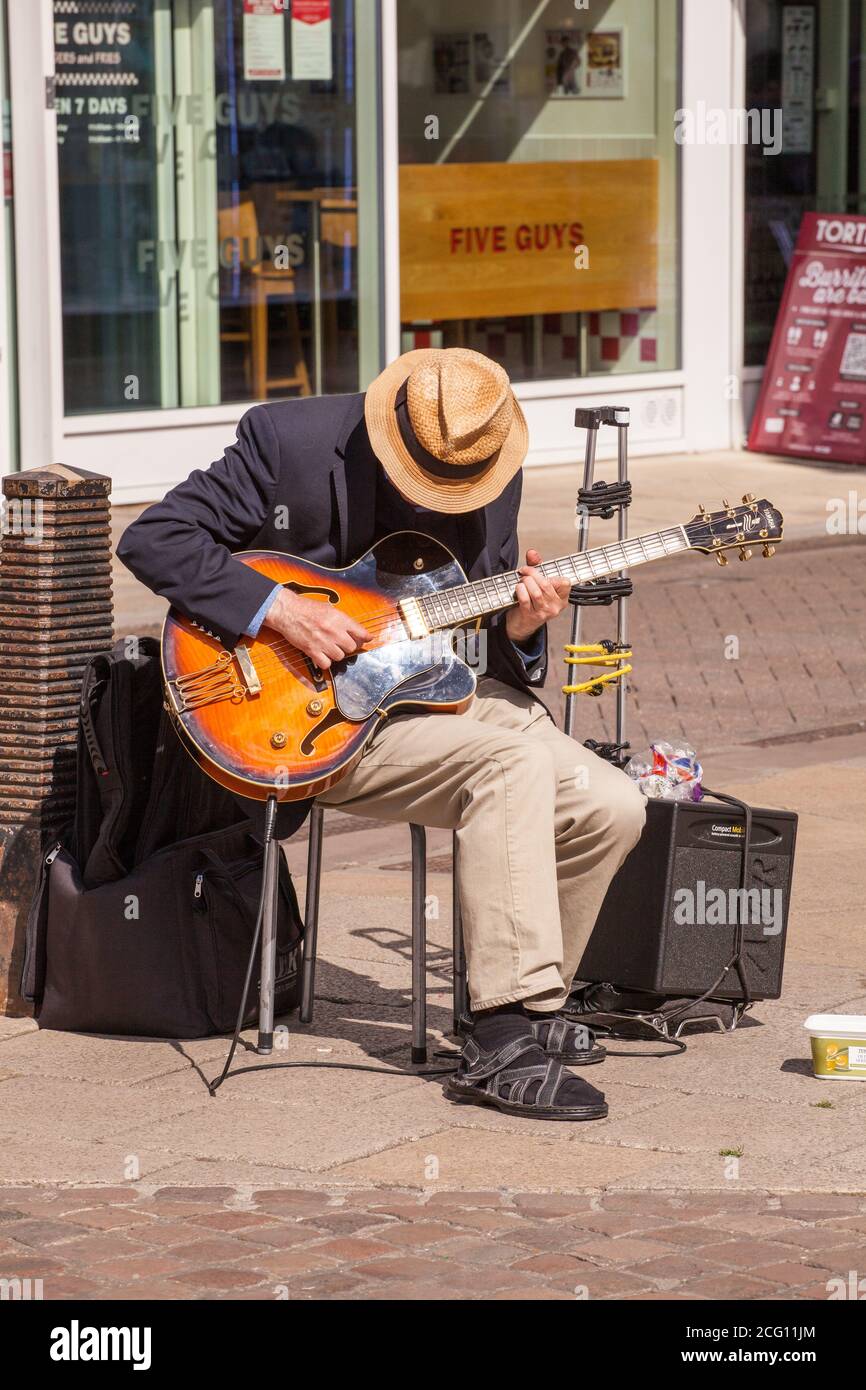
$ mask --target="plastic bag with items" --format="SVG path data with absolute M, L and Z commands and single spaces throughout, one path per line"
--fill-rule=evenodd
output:
M 647 754 L 632 756 L 625 768 L 626 772 L 638 785 L 645 796 L 651 799 L 698 801 L 703 797 L 702 786 L 703 771 L 694 749 L 687 744 L 656 741 L 651 746 Z

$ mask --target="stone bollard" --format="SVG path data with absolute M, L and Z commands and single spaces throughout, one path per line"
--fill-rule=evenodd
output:
M 19 994 L 26 916 L 43 854 L 70 818 L 74 807 L 77 716 L 82 673 L 91 655 L 110 648 L 113 628 L 109 492 L 111 484 L 107 477 L 56 464 L 3 477 L 4 512 L 0 550 L 0 1011 L 19 1015 L 29 1011 Z

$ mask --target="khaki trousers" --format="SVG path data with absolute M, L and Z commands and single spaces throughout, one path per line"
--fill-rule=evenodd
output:
M 492 678 L 483 678 L 471 708 L 462 716 L 431 713 L 398 715 L 385 720 L 354 770 L 319 800 L 357 815 L 457 830 L 459 888 L 472 1010 L 528 999 L 539 1011 L 554 1011 L 565 1000 L 612 875 L 639 838 L 645 820 L 644 799 L 635 785 L 621 772 L 557 729 L 538 701 Z

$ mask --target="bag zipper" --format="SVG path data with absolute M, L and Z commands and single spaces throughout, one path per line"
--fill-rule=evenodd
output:
M 33 963 L 33 955 L 37 946 L 35 932 L 26 931 L 25 940 L 25 947 L 20 979 L 23 997 L 29 1002 L 39 1002 L 33 997 L 23 994 L 24 989 L 30 990 L 31 982 L 29 978 Z M 44 857 L 35 894 L 33 900 L 40 900 L 45 890 L 45 884 L 46 874 L 63 847 L 61 841 L 57 841 L 49 852 Z

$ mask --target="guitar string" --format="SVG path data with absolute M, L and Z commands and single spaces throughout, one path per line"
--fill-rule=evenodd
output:
M 496 597 L 495 585 L 513 577 L 519 582 L 518 571 L 510 571 L 504 574 L 489 577 L 483 580 L 439 590 L 432 591 L 428 594 L 414 596 L 420 601 L 442 597 L 440 601 L 443 605 L 452 600 L 460 591 L 465 592 L 477 588 L 480 592 L 485 584 L 493 583 Z M 396 631 L 402 630 L 399 626 L 401 620 L 398 614 L 377 610 L 366 614 L 350 615 L 375 635 L 381 635 L 393 626 Z M 627 566 L 620 565 L 607 569 L 600 574 L 593 571 L 592 578 L 599 578 L 616 572 L 618 568 L 630 567 L 644 560 L 663 558 L 671 553 L 665 548 L 661 537 L 662 533 L 655 533 L 650 537 L 633 538 L 625 543 L 636 545 L 641 541 L 646 542 L 652 540 L 655 545 L 661 547 L 657 555 L 649 556 L 643 553 L 633 561 L 626 554 Z M 497 603 L 495 608 L 467 614 L 450 614 L 444 610 L 446 621 L 442 628 L 433 630 L 446 630 L 452 620 L 455 625 L 483 616 L 485 611 L 494 612 L 506 607 L 514 606 L 515 601 L 513 595 L 501 605 Z M 275 653 L 300 650 L 286 638 L 279 641 L 262 644 Z M 583 559 L 590 553 L 597 556 L 602 554 L 608 547 L 602 547 L 595 551 L 579 553 L 574 557 L 565 557 L 561 560 L 546 562 L 551 565 L 570 563 L 576 569 L 575 561 Z M 672 539 L 679 538 L 679 528 L 672 528 L 666 533 Z M 570 576 L 550 573 L 552 577 L 570 578 Z M 575 577 L 578 582 L 585 582 L 577 574 Z M 608 563 L 605 557 L 602 563 Z
M 671 553 L 665 544 L 665 539 L 681 541 L 681 527 L 675 526 L 662 532 L 650 533 L 644 536 L 627 538 L 601 547 L 541 563 L 537 568 L 543 572 L 548 571 L 544 577 L 572 578 L 577 582 L 585 582 L 577 572 L 578 563 L 585 562 L 589 568 L 589 578 L 597 578 L 655 558 L 663 558 Z M 481 590 L 487 584 L 504 582 L 513 577 L 515 584 L 520 580 L 519 571 L 514 570 L 481 579 L 413 596 L 422 601 L 440 595 L 455 595 L 472 590 Z M 357 621 L 372 621 L 388 617 L 383 610 L 377 610 L 357 616 Z M 623 559 L 611 564 L 605 552 L 617 548 L 623 550 Z M 595 572 L 592 561 L 599 558 L 606 567 L 603 571 Z M 569 566 L 576 571 L 573 577 L 562 573 L 560 566 Z M 634 559 L 629 556 L 624 547 L 640 547 Z M 647 548 L 654 544 L 657 554 L 648 556 Z
M 679 526 L 664 531 L 613 543 L 609 547 L 612 551 L 615 545 L 623 549 L 626 565 L 618 564 L 597 575 L 592 567 L 592 558 L 599 557 L 606 566 L 610 563 L 605 553 L 608 546 L 543 563 L 539 569 L 567 564 L 576 571 L 579 561 L 587 561 L 594 579 L 649 559 L 662 558 L 670 554 L 664 543 L 664 537 L 681 540 Z M 306 658 L 295 644 L 282 637 L 277 641 L 270 643 L 254 639 L 262 650 L 255 652 L 258 664 L 272 654 L 278 661 L 280 669 L 301 674 L 309 674 Z M 378 609 L 370 613 L 356 616 L 354 620 L 363 624 L 376 636 L 383 636 L 392 627 L 395 633 L 403 631 L 399 614 Z M 500 575 L 416 596 L 420 601 L 475 590 L 482 593 L 484 585 L 493 584 L 496 598 L 496 585 L 513 577 L 519 583 L 519 571 L 510 571 Z M 457 625 L 483 615 L 484 611 L 494 612 L 504 607 L 514 606 L 513 594 L 506 603 L 478 613 L 464 615 L 444 613 L 447 621 L 441 628 L 433 628 L 429 635 L 436 631 L 447 631 L 451 620 Z M 640 555 L 633 561 L 624 549 L 625 545 L 640 546 Z M 650 544 L 656 547 L 657 554 L 646 555 L 646 547 Z M 566 575 L 551 570 L 550 577 L 571 578 Z M 281 660 L 291 653 L 297 653 L 298 660 Z M 576 572 L 575 577 L 578 582 L 586 582 Z M 376 650 L 365 644 L 363 650 Z M 445 604 L 449 600 L 445 598 L 440 601 Z

